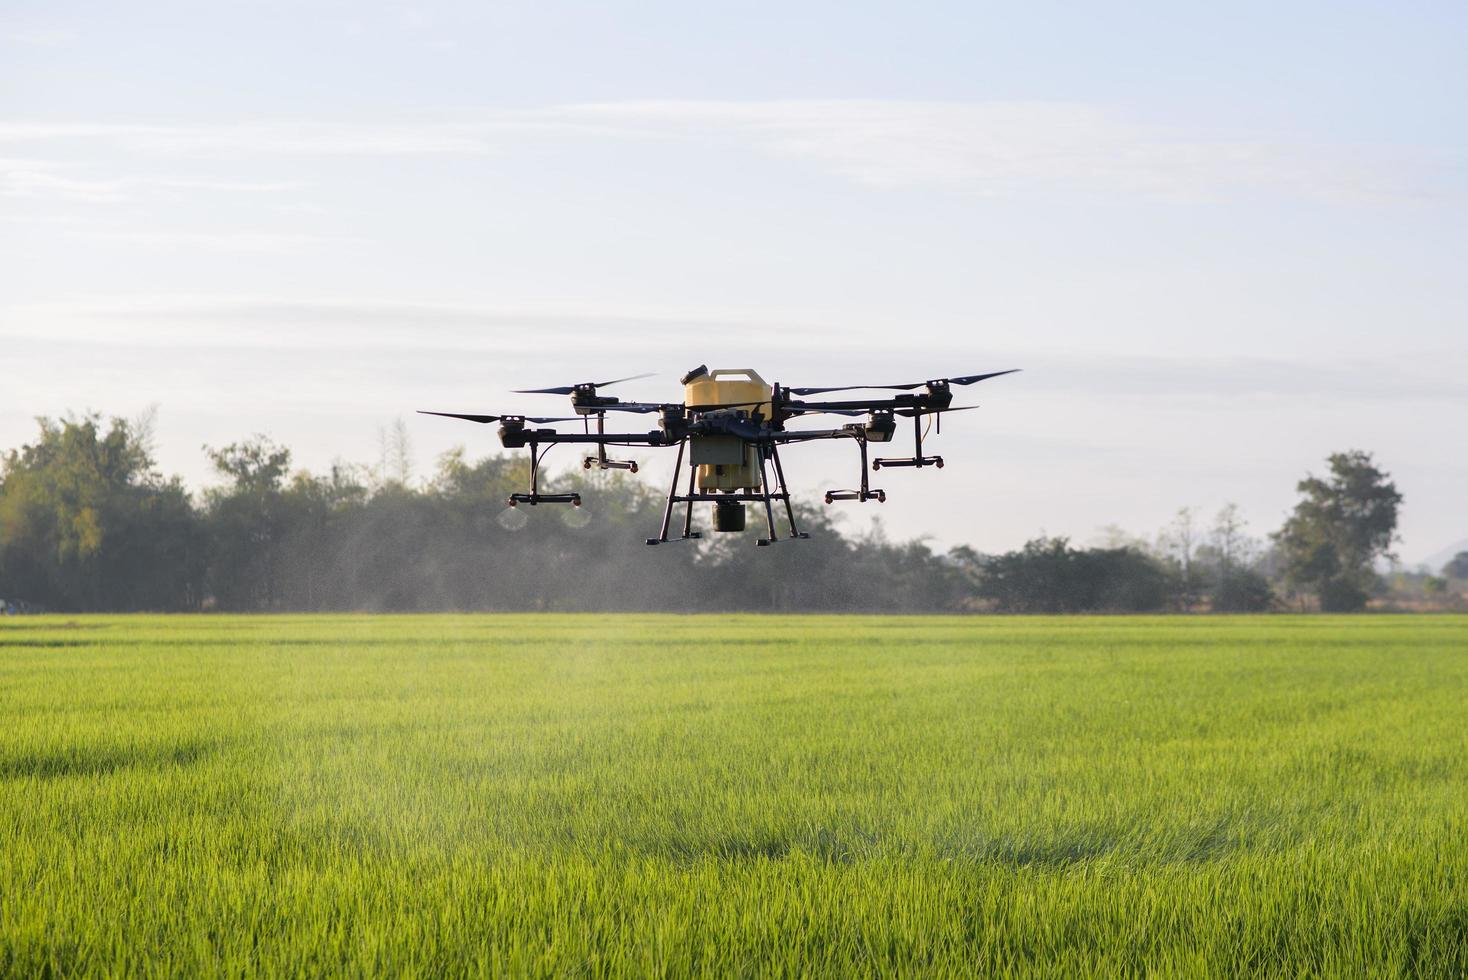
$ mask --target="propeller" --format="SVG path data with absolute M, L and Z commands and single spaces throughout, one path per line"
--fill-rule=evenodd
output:
M 914 408 L 900 409 L 895 410 L 895 414 L 906 417 L 912 417 L 915 415 L 940 415 L 952 411 L 973 410 L 981 407 L 977 405 L 971 405 L 969 406 L 957 406 L 940 409 L 931 408 L 921 409 Z
M 826 414 L 852 417 L 868 415 L 872 413 L 873 409 L 837 409 L 815 408 L 797 408 L 791 410 L 799 414 Z M 926 415 L 939 414 L 950 411 L 972 410 L 981 406 L 958 406 L 940 409 L 932 407 L 924 408 L 920 410 L 916 408 L 900 408 L 895 410 L 894 414 L 910 418 L 916 414 Z
M 483 424 L 499 421 L 508 417 L 522 419 L 527 422 L 539 424 L 546 424 L 567 421 L 579 421 L 581 416 L 563 417 L 539 417 L 467 414 L 428 411 L 420 410 L 417 414 L 424 414 L 461 419 Z
M 569 395 L 579 388 L 590 388 L 595 389 L 632 380 L 638 380 L 654 376 L 652 372 L 640 374 L 601 382 L 588 382 L 576 385 L 558 386 L 539 389 L 518 390 L 514 393 Z
M 688 405 L 681 403 L 661 403 L 617 402 L 613 404 L 595 406 L 596 411 L 626 411 L 638 413 L 648 413 L 668 409 L 685 409 L 691 412 L 704 412 L 734 408 L 750 408 L 766 404 L 771 400 L 766 400 L 731 403 Z
M 655 403 L 627 402 L 619 402 L 612 404 L 594 406 L 596 412 L 619 411 L 645 414 L 659 411 L 664 408 L 680 406 Z
M 856 385 L 825 387 L 792 387 L 784 390 L 798 396 L 804 396 L 851 390 L 898 390 L 905 391 L 925 387 L 931 382 L 924 381 L 906 384 L 880 385 Z M 992 378 L 1016 372 L 1021 369 L 1011 369 L 1000 371 L 970 375 L 937 380 L 953 385 L 964 386 Z

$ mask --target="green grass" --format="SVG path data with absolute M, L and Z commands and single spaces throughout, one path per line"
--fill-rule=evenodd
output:
M 1468 618 L 797 618 L 632 616 L 238 617 L 43 617 L 0 620 L 0 974 L 701 975 L 1465 975 L 1468 971 Z

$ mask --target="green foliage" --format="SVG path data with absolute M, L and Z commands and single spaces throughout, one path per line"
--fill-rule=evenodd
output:
M 105 610 L 194 608 L 200 603 L 206 548 L 188 494 L 178 480 L 166 480 L 156 471 L 143 440 L 129 423 L 116 418 L 104 429 L 98 415 L 74 419 L 39 419 L 38 441 L 7 453 L 0 468 L 0 584 L 11 593 L 22 583 L 24 592 L 16 596 L 47 607 Z
M 1269 610 L 1274 604 L 1274 592 L 1268 580 L 1257 570 L 1246 567 L 1236 567 L 1221 572 L 1211 592 L 1211 607 L 1213 611 L 1230 613 L 1263 612 Z
M 1462 774 L 1468 617 L 1068 618 L 633 616 L 313 616 L 284 617 L 30 617 L 0 620 L 0 976 L 909 976 L 1462 977 L 1468 969 L 1468 784 Z
M 1235 504 L 1225 504 L 1216 516 L 1207 545 L 1200 549 L 1200 558 L 1210 583 L 1208 594 L 1210 607 L 1215 612 L 1261 612 L 1270 609 L 1274 602 L 1274 595 L 1268 579 L 1258 570 L 1259 552 L 1257 544 L 1245 534 L 1246 524 Z
M 996 556 L 983 563 L 977 595 L 992 602 L 1000 612 L 1153 611 L 1167 607 L 1172 590 L 1165 570 L 1157 560 L 1133 548 L 1074 550 L 1064 537 L 1029 540 L 1022 550 Z
M 287 498 L 283 488 L 289 472 L 290 452 L 259 435 L 250 440 L 218 449 L 206 449 L 217 471 L 231 481 L 224 486 L 206 491 L 205 497 L 212 548 L 208 582 L 215 602 L 223 609 L 276 609 L 283 541 L 301 514 L 294 505 L 302 501 Z
M 335 465 L 325 476 L 291 469 L 291 451 L 260 436 L 207 452 L 222 482 L 193 502 L 180 482 L 157 474 L 138 426 L 91 416 L 59 423 L 42 419 L 38 441 L 6 456 L 0 475 L 0 596 L 59 610 L 214 609 L 229 611 L 312 611 L 583 610 L 928 612 L 991 609 L 1019 612 L 1264 611 L 1275 603 L 1263 555 L 1233 504 L 1222 508 L 1206 536 L 1195 526 L 1193 510 L 1182 509 L 1154 548 L 1113 528 L 1109 546 L 1077 550 L 1062 538 L 1031 541 L 1020 551 L 989 557 L 962 546 L 939 554 L 925 540 L 890 542 L 879 526 L 865 535 L 842 534 L 835 509 L 797 505 L 797 519 L 810 540 L 755 550 L 750 537 L 765 534 L 763 509 L 750 506 L 750 532 L 647 548 L 641 543 L 662 521 L 661 487 L 616 471 L 542 472 L 541 489 L 582 493 L 584 509 L 546 506 L 505 511 L 506 497 L 528 485 L 528 464 L 519 454 L 469 459 L 461 449 L 444 455 L 427 480 L 412 484 L 405 428 L 384 431 L 383 460 L 374 468 Z M 1302 481 L 1304 498 L 1276 540 L 1289 585 L 1315 590 L 1326 610 L 1360 608 L 1375 582 L 1370 563 L 1390 545 L 1400 496 L 1364 453 L 1331 456 L 1332 479 Z M 776 535 L 789 536 L 783 508 L 776 507 Z M 692 527 L 708 532 L 706 506 L 700 506 Z M 674 510 L 674 533 L 682 529 L 682 507 Z
M 469 460 L 461 450 L 444 455 L 426 485 L 409 486 L 403 460 L 376 471 L 337 465 L 324 477 L 291 470 L 291 452 L 261 436 L 207 452 L 223 482 L 207 490 L 196 511 L 179 484 L 161 482 L 126 422 L 116 421 L 103 439 L 94 418 L 65 428 L 44 423 L 42 443 L 14 455 L 0 503 L 1 594 L 58 609 L 196 608 L 202 601 L 222 611 L 511 609 L 824 610 L 922 611 L 963 608 L 971 596 L 971 567 L 936 554 L 923 542 L 890 543 L 878 535 L 855 540 L 842 535 L 826 509 L 800 508 L 798 518 L 812 540 L 756 551 L 748 534 L 648 549 L 642 542 L 661 521 L 663 500 L 649 484 L 623 474 L 580 471 L 542 477 L 542 488 L 581 492 L 588 503 L 579 511 L 553 506 L 520 509 L 528 519 L 523 530 L 500 524 L 508 495 L 528 483 L 528 466 L 518 455 Z M 145 492 L 142 510 L 154 523 L 120 521 L 118 508 L 100 505 Z M 153 552 L 142 551 L 119 530 L 141 528 Z M 55 588 L 38 583 L 44 573 L 62 582 Z M 565 517 L 588 517 L 585 527 L 562 522 Z M 46 510 L 36 500 L 61 502 Z M 702 507 L 693 526 L 704 527 Z
M 1352 451 L 1329 456 L 1330 476 L 1325 479 L 1309 476 L 1297 485 L 1302 498 L 1275 539 L 1284 552 L 1286 581 L 1292 586 L 1315 592 L 1324 611 L 1354 611 L 1363 608 L 1378 579 L 1372 565 L 1378 558 L 1389 557 L 1402 496 L 1366 452 Z

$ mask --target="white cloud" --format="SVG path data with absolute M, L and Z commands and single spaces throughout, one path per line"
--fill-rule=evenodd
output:
M 811 374 L 793 383 L 905 382 L 933 376 L 931 355 L 896 359 L 877 375 L 847 325 L 784 321 L 738 309 L 578 305 L 565 302 L 509 306 L 434 303 L 276 300 L 262 297 L 159 294 L 0 306 L 0 336 L 13 340 L 91 344 L 123 341 L 132 346 L 163 346 L 173 349 L 239 349 L 378 352 L 390 357 L 463 355 L 469 360 L 502 351 L 541 351 L 563 345 L 557 356 L 655 348 L 674 331 L 780 332 L 785 369 L 794 361 Z M 1227 412 L 1236 406 L 1292 401 L 1367 404 L 1382 402 L 1468 404 L 1468 393 L 1459 380 L 1468 369 L 1468 356 L 1448 349 L 1398 365 L 1338 355 L 1298 359 L 1259 357 L 1179 357 L 1088 353 L 1084 355 L 1013 347 L 1000 350 L 954 342 L 946 347 L 942 360 L 954 374 L 1021 366 L 1025 373 L 961 390 L 961 401 L 981 400 L 1004 387 L 1046 398 L 1077 397 L 1103 402 L 1163 402 L 1172 407 Z M 203 235 L 132 235 L 147 242 L 195 246 Z M 226 246 L 275 246 L 274 236 L 243 244 L 230 240 Z
M 1416 195 L 1427 160 L 1390 158 L 1361 149 L 1182 131 L 1143 124 L 1096 105 L 1052 102 L 912 102 L 869 100 L 780 100 L 774 101 L 633 101 L 485 111 L 425 122 L 256 121 L 228 124 L 60 123 L 14 121 L 0 124 L 0 143 L 105 143 L 133 153 L 210 158 L 249 155 L 377 156 L 498 154 L 537 137 L 579 137 L 588 139 L 718 141 L 810 164 L 849 180 L 877 187 L 927 187 L 997 198 L 1033 194 L 1114 194 L 1153 199 L 1204 199 L 1230 192 L 1261 190 L 1308 197 L 1364 198 Z
M 230 124 L 43 123 L 31 122 L 0 123 L 0 143 L 63 142 L 107 143 L 129 152 L 186 157 L 218 157 L 242 154 L 270 154 L 387 156 L 420 154 L 463 155 L 487 152 L 492 145 L 487 136 L 494 127 L 481 123 L 368 124 L 324 121 L 276 122 L 267 121 Z
M 1311 196 L 1373 196 L 1406 193 L 1407 183 L 1358 151 L 1184 132 L 1146 126 L 1094 105 L 1050 102 L 912 102 L 833 100 L 770 102 L 630 102 L 571 106 L 556 111 L 569 122 L 598 121 L 643 133 L 671 133 L 712 138 L 737 137 L 777 155 L 811 161 L 858 183 L 884 187 L 930 186 L 995 197 L 1044 192 L 1117 193 L 1156 198 L 1195 199 L 1237 189 L 1268 189 Z
M 94 203 L 117 203 L 133 200 L 144 194 L 189 192 L 193 191 L 233 193 L 272 193 L 299 190 L 303 185 L 298 182 L 264 182 L 244 180 L 221 180 L 178 175 L 145 175 L 100 178 L 85 176 L 87 168 L 61 162 L 10 158 L 0 160 L 0 197 L 20 199 L 44 199 Z
M 75 33 L 67 29 L 51 27 L 12 27 L 0 26 L 0 42 L 33 47 L 52 47 L 61 45 L 71 41 L 76 37 Z
M 217 251 L 281 255 L 309 254 L 323 247 L 335 248 L 362 243 L 364 239 L 347 236 L 329 236 L 287 233 L 240 232 L 156 232 L 130 231 L 124 232 L 87 231 L 75 233 L 76 237 L 90 240 L 128 245 L 172 249 L 204 249 Z
M 821 348 L 841 333 L 835 328 L 770 320 L 737 310 L 663 308 L 557 303 L 510 307 L 400 302 L 330 302 L 282 301 L 253 297 L 165 295 L 110 298 L 85 302 L 50 302 L 0 307 L 0 338 L 92 343 L 126 336 L 130 343 L 180 348 L 229 346 L 274 349 L 364 349 L 483 355 L 508 348 L 543 351 L 550 345 L 568 345 L 564 355 L 625 350 L 630 342 L 654 348 L 676 331 L 785 331 L 805 339 L 793 345 Z M 144 235 L 132 237 L 172 244 L 195 244 L 194 236 Z

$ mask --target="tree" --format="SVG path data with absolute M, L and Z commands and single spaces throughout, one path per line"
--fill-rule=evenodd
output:
M 104 426 L 98 415 L 90 414 L 77 419 L 39 419 L 40 437 L 36 442 L 6 454 L 0 470 L 0 581 L 10 595 L 47 607 L 70 610 L 187 609 L 196 607 L 202 596 L 202 578 L 205 555 L 198 522 L 186 490 L 178 479 L 167 480 L 156 471 L 146 444 L 146 432 L 117 417 Z
M 1468 551 L 1458 552 L 1458 553 L 1441 568 L 1441 574 L 1445 579 L 1468 580 Z
M 1172 565 L 1174 572 L 1172 576 L 1175 607 L 1183 612 L 1190 609 L 1198 602 L 1199 590 L 1194 564 L 1198 536 L 1195 526 L 1195 512 L 1190 506 L 1179 509 L 1172 523 L 1158 535 L 1157 553 Z
M 1325 479 L 1310 475 L 1296 486 L 1302 497 L 1280 531 L 1273 535 L 1284 554 L 1286 582 L 1292 587 L 1315 593 L 1323 611 L 1355 611 L 1363 608 L 1378 579 L 1372 565 L 1378 558 L 1394 558 L 1389 549 L 1394 541 L 1399 508 L 1403 498 L 1385 472 L 1376 466 L 1369 452 L 1349 451 L 1328 456 L 1329 475 Z
M 983 567 L 978 594 L 1003 612 L 1021 612 L 1152 611 L 1166 607 L 1168 599 L 1168 578 L 1165 570 L 1153 557 L 1129 548 L 1077 550 L 1070 547 L 1066 538 L 1042 538 L 1027 542 L 1023 549 L 990 558 Z
M 205 491 L 206 514 L 211 540 L 210 586 L 215 600 L 221 608 L 242 610 L 269 609 L 276 605 L 280 579 L 280 546 L 289 522 L 282 490 L 289 469 L 290 451 L 259 435 L 251 439 L 219 449 L 205 448 L 218 473 L 229 478 L 231 483 Z
M 405 486 L 410 482 L 413 470 L 411 441 L 407 427 L 402 417 L 396 417 L 390 427 L 379 427 L 379 460 L 375 475 L 377 483 L 382 486 L 391 485 Z
M 1228 503 L 1217 514 L 1208 537 L 1208 544 L 1199 551 L 1200 560 L 1211 565 L 1209 595 L 1211 609 L 1216 612 L 1255 612 L 1267 610 L 1273 603 L 1273 592 L 1266 578 L 1256 567 L 1259 550 L 1256 542 L 1245 533 L 1247 523 L 1242 517 L 1236 504 Z

